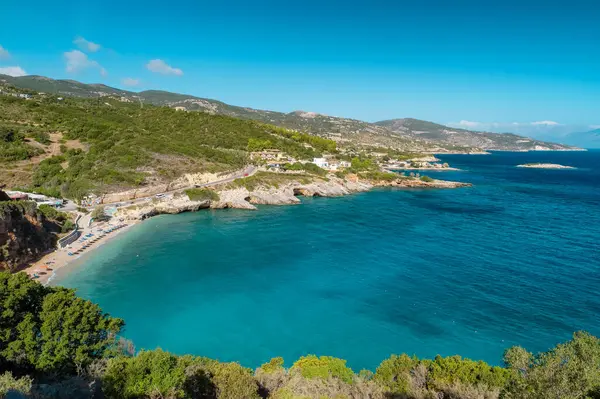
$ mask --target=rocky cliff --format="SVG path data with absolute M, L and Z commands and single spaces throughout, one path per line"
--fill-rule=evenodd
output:
M 119 209 L 114 216 L 128 220 L 141 220 L 159 214 L 173 214 L 209 208 L 216 209 L 230 208 L 255 210 L 257 205 L 291 205 L 300 203 L 299 196 L 337 197 L 370 190 L 374 187 L 415 188 L 454 188 L 471 186 L 471 184 L 437 180 L 425 181 L 415 178 L 401 178 L 391 181 L 370 181 L 362 180 L 355 176 L 350 176 L 344 180 L 330 175 L 326 178 L 315 178 L 308 182 L 300 177 L 297 181 L 293 178 L 284 184 L 270 184 L 266 182 L 251 187 L 237 186 L 228 183 L 215 188 L 219 200 L 207 200 L 196 201 L 190 200 L 186 194 L 179 194 L 172 197 L 142 203 Z
M 38 258 L 44 253 L 55 246 L 57 238 L 55 233 L 60 227 L 49 221 L 38 211 L 34 202 L 22 201 L 0 201 L 0 270 L 6 270 L 15 271 L 22 265 Z

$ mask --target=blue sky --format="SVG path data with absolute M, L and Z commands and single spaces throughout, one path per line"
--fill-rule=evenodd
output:
M 99 82 L 131 90 L 161 89 L 217 99 L 233 104 L 287 112 L 299 109 L 372 121 L 402 117 L 413 117 L 462 126 L 509 130 L 517 122 L 522 129 L 537 121 L 585 127 L 600 125 L 600 2 L 589 0 L 551 1 L 476 1 L 472 0 L 420 1 L 251 1 L 67 1 L 55 2 L 32 0 L 25 6 L 13 1 L 3 5 L 0 27 L 0 71 L 43 75 L 58 78 L 69 78 L 91 83 Z

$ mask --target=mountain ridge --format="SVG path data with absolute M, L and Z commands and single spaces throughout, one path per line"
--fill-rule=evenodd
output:
M 573 146 L 543 141 L 510 133 L 499 133 L 483 132 L 454 128 L 432 122 L 411 118 L 390 119 L 373 123 L 350 118 L 330 116 L 315 112 L 295 110 L 288 113 L 231 105 L 218 100 L 160 90 L 147 90 L 136 92 L 114 88 L 100 83 L 88 84 L 70 80 L 58 80 L 37 75 L 18 77 L 0 75 L 0 80 L 19 88 L 60 95 L 89 98 L 111 96 L 130 102 L 136 101 L 188 111 L 200 111 L 267 123 L 332 139 L 341 142 L 350 142 L 373 147 L 387 147 L 407 151 L 432 152 L 461 152 L 465 153 L 489 150 L 527 151 L 532 150 L 575 150 L 580 149 Z

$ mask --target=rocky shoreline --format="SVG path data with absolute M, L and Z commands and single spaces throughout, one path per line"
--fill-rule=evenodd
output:
M 471 183 L 466 183 L 438 180 L 425 181 L 415 178 L 401 178 L 391 181 L 366 181 L 356 178 L 342 179 L 332 176 L 328 178 L 316 178 L 314 182 L 304 183 L 299 180 L 275 186 L 262 185 L 250 190 L 245 187 L 233 187 L 226 185 L 215 187 L 214 191 L 218 194 L 218 200 L 209 199 L 197 201 L 190 200 L 186 194 L 182 193 L 169 198 L 157 199 L 144 203 L 118 209 L 114 216 L 121 219 L 131 221 L 142 220 L 160 214 L 174 214 L 197 211 L 201 209 L 224 209 L 229 208 L 238 209 L 257 210 L 256 205 L 292 205 L 301 203 L 299 196 L 316 197 L 337 197 L 370 190 L 376 187 L 405 188 L 411 189 L 418 188 L 449 188 L 470 187 Z

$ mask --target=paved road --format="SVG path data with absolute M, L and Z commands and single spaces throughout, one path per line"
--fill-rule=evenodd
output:
M 239 178 L 249 177 L 250 176 L 256 173 L 257 169 L 257 168 L 253 166 L 249 166 L 242 171 L 236 174 L 235 174 L 231 177 L 224 179 L 203 184 L 200 185 L 196 185 L 197 188 L 213 186 L 217 185 L 231 182 Z
M 149 201 L 156 197 L 156 195 L 169 195 L 184 191 L 191 188 L 201 188 L 215 186 L 222 184 L 228 183 L 240 178 L 248 177 L 254 175 L 258 170 L 255 166 L 251 165 L 227 178 L 206 183 L 187 187 L 160 193 L 145 197 L 137 198 L 133 200 L 123 201 L 116 203 L 108 203 L 102 205 L 107 205 L 111 206 L 118 207 L 128 206 Z

